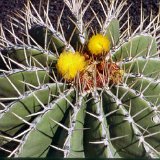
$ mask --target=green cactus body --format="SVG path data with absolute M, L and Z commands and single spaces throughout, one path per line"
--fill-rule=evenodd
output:
M 126 30 L 120 37 L 120 32 L 118 14 L 125 3 L 120 3 L 121 7 L 114 8 L 116 1 L 111 2 L 111 6 L 107 5 L 109 13 L 105 12 L 106 16 L 106 20 L 100 25 L 101 29 L 100 34 L 108 39 L 110 47 L 106 54 L 96 55 L 99 51 L 95 51 L 95 56 L 91 53 L 97 42 L 89 51 L 87 46 L 90 41 L 89 28 L 84 25 L 82 18 L 87 8 L 81 9 L 81 2 L 76 2 L 77 8 L 71 7 L 71 1 L 64 1 L 74 15 L 74 21 L 68 31 L 64 34 L 54 30 L 48 18 L 44 22 L 37 13 L 37 17 L 30 12 L 29 17 L 34 23 L 27 31 L 27 36 L 30 43 L 14 45 L 10 43 L 1 36 L 1 41 L 0 66 L 0 157 L 50 157 L 55 158 L 59 157 L 72 158 L 98 157 L 101 158 L 118 158 L 122 157 L 129 158 L 137 157 L 154 158 L 160 157 L 160 82 L 159 76 L 160 70 L 160 62 L 157 41 L 158 37 L 156 33 L 159 29 L 159 21 L 152 21 L 148 28 L 143 31 L 127 35 Z M 87 67 L 82 71 L 79 69 L 74 79 L 65 79 L 64 75 L 59 73 L 57 62 L 64 53 L 70 55 L 75 51 Z M 157 30 L 153 33 L 148 32 L 153 29 Z M 74 72 L 70 69 L 70 74 Z M 36 9 L 31 5 L 34 11 Z M 102 46 L 104 42 L 100 42 Z M 104 50 L 104 47 L 99 48 Z

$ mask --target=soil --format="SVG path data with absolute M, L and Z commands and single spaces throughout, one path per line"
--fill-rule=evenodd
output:
M 130 18 L 132 22 L 132 28 L 133 30 L 138 26 L 140 22 L 140 18 L 141 2 L 142 1 L 142 6 L 144 13 L 145 17 L 146 17 L 151 14 L 150 13 L 152 9 L 153 17 L 157 15 L 160 3 L 160 0 L 131 0 L 127 0 L 127 4 L 123 10 L 124 12 L 131 4 L 131 6 L 129 10 L 130 16 Z M 1 7 L 0 14 L 0 23 L 2 23 L 2 26 L 7 28 L 10 29 L 10 16 L 14 17 L 13 13 L 18 11 L 24 8 L 24 7 L 27 2 L 27 0 L 0 0 L 0 9 Z M 54 27 L 56 27 L 57 21 L 60 14 L 64 6 L 64 4 L 63 0 L 50 0 L 49 13 L 50 18 L 52 23 Z M 99 0 L 92 0 L 91 5 L 91 6 L 97 14 L 99 18 L 100 17 L 104 18 L 104 14 L 101 7 L 97 1 Z M 72 17 L 72 15 L 67 7 L 65 7 L 61 22 L 63 27 L 65 28 L 68 26 L 69 22 L 68 17 Z M 45 7 L 46 5 L 46 0 L 31 0 L 33 4 L 37 9 L 40 4 Z M 85 14 L 84 20 L 85 22 L 89 22 L 93 16 L 93 12 L 89 8 L 88 10 Z M 98 23 L 96 20 L 93 20 L 91 24 L 93 28 L 97 29 Z M 127 17 L 127 15 L 122 19 L 121 24 L 122 24 L 126 21 Z M 16 32 L 15 30 L 16 35 L 20 36 L 20 30 L 17 28 Z M 85 5 L 90 1 L 88 0 L 84 0 L 83 6 L 87 6 Z M 6 35 L 12 42 L 12 39 L 8 33 Z M 145 24 L 146 26 L 149 22 L 149 17 Z

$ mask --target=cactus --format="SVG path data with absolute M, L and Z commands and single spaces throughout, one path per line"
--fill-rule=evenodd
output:
M 144 24 L 145 20 L 142 13 L 141 20 L 141 25 L 133 32 L 130 27 L 130 20 L 120 28 L 119 23 L 123 15 L 121 12 L 126 2 L 122 2 L 118 5 L 118 1 L 114 0 L 109 3 L 104 0 L 99 2 L 106 17 L 102 22 L 93 9 L 94 17 L 98 22 L 100 27 L 99 33 L 93 33 L 89 24 L 84 24 L 83 19 L 84 15 L 90 4 L 82 9 L 82 0 L 73 1 L 69 0 L 63 1 L 73 14 L 74 18 L 71 22 L 70 28 L 66 31 L 62 29 L 60 23 L 58 23 L 58 30 L 54 29 L 48 17 L 48 12 L 49 2 L 44 15 L 45 19 L 41 18 L 38 12 L 31 3 L 28 3 L 26 10 L 21 12 L 26 16 L 19 16 L 25 22 L 19 24 L 24 30 L 25 42 L 20 39 L 14 34 L 14 30 L 9 32 L 14 36 L 15 44 L 6 39 L 3 29 L 1 27 L 0 77 L 0 157 L 49 157 L 82 158 L 86 157 L 117 158 L 123 157 L 128 158 L 139 157 L 156 158 L 160 157 L 160 116 L 159 112 L 160 100 L 160 81 L 159 77 L 160 69 L 160 63 L 158 47 L 160 26 L 159 25 L 159 16 L 151 20 L 148 26 L 144 28 Z M 127 30 L 122 28 L 128 25 Z M 17 22 L 17 20 L 13 18 L 13 21 Z

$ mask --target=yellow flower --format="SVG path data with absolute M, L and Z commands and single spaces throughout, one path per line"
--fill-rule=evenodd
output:
M 95 34 L 97 35 L 93 35 L 90 39 L 88 43 L 88 48 L 91 53 L 91 54 L 96 55 L 107 54 L 105 53 L 109 52 L 110 48 L 110 42 L 108 38 L 107 37 L 100 34 Z
M 86 64 L 85 59 L 86 58 L 79 53 L 80 52 L 74 52 L 76 53 L 70 52 L 65 51 L 63 52 L 62 52 L 57 62 L 57 68 L 58 72 L 62 75 L 64 79 L 69 80 L 70 80 L 74 79 L 78 72 L 80 72 L 84 70 Z

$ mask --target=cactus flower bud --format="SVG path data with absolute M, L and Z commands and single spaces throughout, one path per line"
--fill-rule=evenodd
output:
M 110 42 L 108 38 L 107 37 L 100 34 L 95 34 L 97 35 L 93 35 L 90 39 L 88 43 L 88 49 L 90 52 L 92 54 L 97 56 L 98 55 L 104 55 L 108 53 L 110 49 Z
M 72 53 L 74 52 L 68 52 L 64 51 L 66 52 L 62 52 L 57 62 L 57 68 L 58 72 L 62 75 L 63 78 L 67 80 L 71 80 L 74 79 L 78 72 L 80 72 L 84 70 L 86 64 L 85 59 L 84 55 L 83 57 L 79 52 Z

